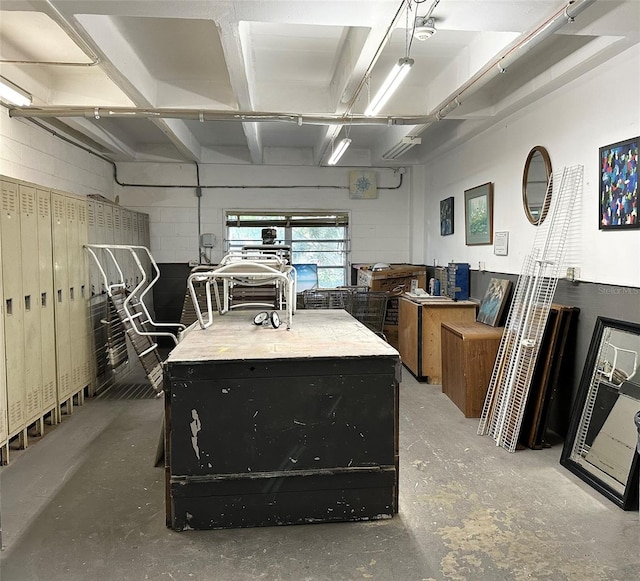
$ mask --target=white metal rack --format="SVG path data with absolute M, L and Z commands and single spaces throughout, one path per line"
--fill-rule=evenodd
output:
M 162 361 L 158 353 L 158 344 L 151 338 L 168 337 L 177 345 L 185 326 L 179 323 L 161 323 L 154 320 L 145 303 L 145 298 L 160 277 L 160 271 L 149 250 L 145 246 L 128 245 L 87 244 L 85 248 L 95 262 L 100 273 L 107 293 L 124 326 L 139 359 L 151 383 L 156 391 L 161 391 L 162 383 Z M 124 260 L 133 261 L 139 272 L 138 281 L 133 288 L 128 289 L 121 264 Z M 117 273 L 116 282 L 110 282 L 107 273 L 113 267 Z M 143 265 L 143 259 L 148 262 L 153 272 L 151 277 Z M 177 329 L 178 333 L 165 330 L 169 328 Z
M 564 267 L 564 250 L 573 209 L 582 186 L 583 166 L 572 166 L 551 177 L 545 198 L 545 206 L 551 206 L 545 221 L 537 229 L 532 251 L 525 259 L 516 287 L 488 389 L 478 429 L 480 435 L 488 434 L 501 446 L 511 452 L 515 451 L 518 440 L 528 394 L 548 315 L 559 277 Z

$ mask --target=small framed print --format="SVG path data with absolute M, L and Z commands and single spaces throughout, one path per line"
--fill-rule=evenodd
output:
M 440 201 L 440 232 L 441 236 L 453 235 L 454 231 L 454 197 L 449 197 Z

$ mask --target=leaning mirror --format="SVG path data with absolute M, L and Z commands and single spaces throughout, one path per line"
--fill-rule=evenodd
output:
M 638 435 L 634 420 L 635 415 L 640 409 L 640 378 L 638 372 L 638 354 L 640 350 L 640 324 L 598 317 L 588 354 L 560 463 L 626 511 L 638 508 L 638 455 L 636 450 Z
M 528 220 L 535 225 L 541 224 L 545 219 L 549 205 L 550 205 L 551 195 L 547 196 L 547 190 L 552 172 L 551 164 L 549 155 L 546 149 L 541 146 L 535 146 L 530 152 L 525 163 L 522 182 L 523 204 Z

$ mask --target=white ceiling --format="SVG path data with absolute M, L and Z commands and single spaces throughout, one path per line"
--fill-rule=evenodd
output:
M 0 5 L 0 74 L 34 95 L 30 111 L 12 110 L 11 115 L 27 115 L 75 138 L 113 160 L 193 161 L 210 163 L 296 164 L 325 165 L 334 143 L 348 135 L 353 141 L 339 165 L 394 166 L 416 163 L 470 136 L 640 41 L 640 0 L 466 0 L 335 0 L 1 0 Z M 363 125 L 365 107 L 394 63 L 408 53 L 416 61 L 404 83 L 376 118 Z M 411 38 L 415 17 L 432 12 L 438 33 L 423 42 Z M 383 154 L 407 135 L 420 137 L 423 142 L 396 160 L 383 159 Z

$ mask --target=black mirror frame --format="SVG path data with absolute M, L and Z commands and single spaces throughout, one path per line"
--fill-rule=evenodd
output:
M 640 335 L 640 323 L 632 323 L 598 316 L 595 326 L 585 363 L 576 400 L 572 410 L 569 428 L 562 452 L 560 462 L 563 466 L 624 510 L 636 510 L 638 506 L 638 473 L 640 461 L 637 449 L 634 454 L 628 478 L 622 494 L 592 473 L 586 470 L 583 466 L 571 459 L 571 455 L 581 419 L 586 402 L 600 345 L 605 327 Z M 628 421 L 633 422 L 635 418 L 631 417 Z
M 552 167 L 549 154 L 545 147 L 537 145 L 533 147 L 529 153 L 524 166 L 522 181 L 522 201 L 526 216 L 530 223 L 534 225 L 540 225 L 546 217 L 550 204 L 551 195 L 546 196 L 543 205 L 539 219 L 535 220 L 529 208 L 527 190 L 528 180 L 528 176 L 532 159 L 536 153 L 541 153 L 544 162 L 547 178 L 547 183 L 552 176 Z

